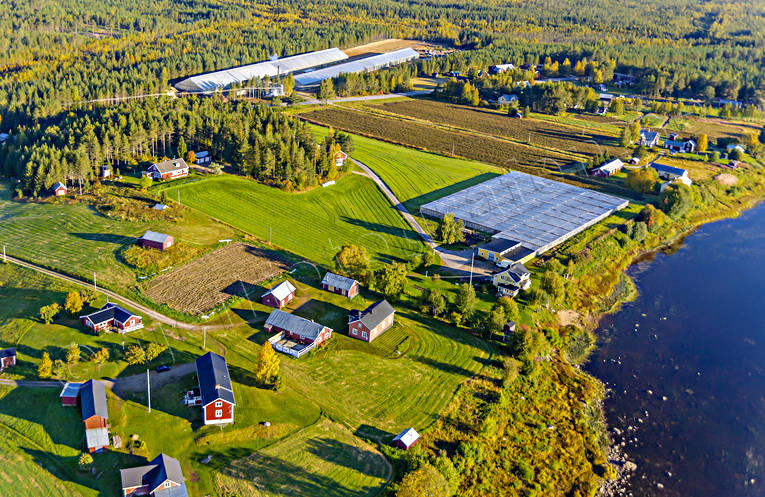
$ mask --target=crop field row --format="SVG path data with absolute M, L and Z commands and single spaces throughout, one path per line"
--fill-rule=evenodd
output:
M 362 135 L 437 153 L 467 158 L 533 174 L 541 175 L 558 171 L 560 167 L 569 165 L 575 160 L 562 154 L 521 145 L 488 137 L 447 130 L 420 123 L 375 115 L 370 113 L 332 107 L 300 115 L 311 122 Z
M 506 115 L 483 109 L 425 99 L 410 99 L 401 101 L 378 104 L 371 107 L 395 114 L 476 131 L 487 134 L 504 137 L 544 148 L 552 148 L 568 152 L 590 156 L 605 153 L 615 156 L 625 155 L 626 150 L 617 146 L 619 141 L 616 136 L 583 128 L 579 129 L 534 119 L 513 119 Z
M 256 285 L 263 281 L 270 279 L 287 269 L 287 265 L 274 254 L 259 248 L 241 243 L 234 243 L 211 252 L 191 262 L 152 279 L 146 286 L 145 294 L 154 301 L 165 304 L 174 309 L 193 314 L 200 314 L 208 311 L 233 296 L 239 296 L 250 293 Z
M 366 246 L 373 259 L 407 258 L 414 252 L 421 251 L 422 245 L 419 237 L 408 225 L 370 179 L 354 174 L 337 181 L 335 185 L 299 194 L 289 193 L 242 178 L 230 176 L 220 176 L 195 183 L 181 186 L 181 202 L 257 237 L 320 264 L 331 264 L 332 259 L 344 244 L 351 243 Z
M 720 119 L 706 118 L 689 118 L 685 119 L 671 118 L 667 124 L 667 128 L 671 129 L 694 136 L 703 133 L 707 134 L 711 144 L 719 138 L 730 138 L 741 140 L 748 134 L 759 134 L 761 128 L 755 124 L 743 122 L 733 122 Z

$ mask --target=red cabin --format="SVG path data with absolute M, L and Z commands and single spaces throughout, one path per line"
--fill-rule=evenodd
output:
M 0 350 L 0 372 L 8 368 L 16 365 L 16 348 L 8 348 Z
M 322 288 L 327 291 L 344 296 L 350 299 L 358 295 L 360 288 L 359 282 L 353 279 L 349 278 L 329 272 L 327 272 L 322 281 Z
M 163 251 L 173 246 L 174 242 L 173 236 L 167 234 L 159 233 L 148 230 L 137 240 L 139 245 L 145 248 L 154 248 Z
M 226 362 L 222 356 L 209 352 L 196 360 L 196 367 L 203 412 L 204 425 L 233 423 L 235 401 L 231 382 Z
M 272 288 L 260 298 L 264 305 L 276 308 L 282 308 L 295 298 L 296 289 L 289 280 L 285 280 Z

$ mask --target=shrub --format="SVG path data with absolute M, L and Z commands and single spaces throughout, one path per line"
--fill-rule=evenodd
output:
M 40 317 L 42 321 L 46 324 L 50 324 L 55 316 L 61 311 L 61 307 L 58 303 L 54 303 L 46 306 L 43 306 L 40 310 Z
M 82 453 L 78 460 L 78 466 L 81 471 L 85 471 L 89 470 L 92 466 L 94 462 L 93 457 L 88 453 Z

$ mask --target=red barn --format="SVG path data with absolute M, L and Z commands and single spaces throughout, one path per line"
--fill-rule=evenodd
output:
M 16 348 L 8 348 L 0 350 L 0 372 L 8 368 L 16 365 Z
M 196 360 L 196 367 L 201 399 L 201 403 L 205 425 L 233 423 L 235 402 L 232 386 L 226 362 L 222 356 L 209 352 Z
M 188 176 L 189 172 L 189 167 L 181 157 L 176 159 L 172 159 L 157 163 L 152 164 L 147 170 L 147 173 L 155 180 L 170 180 Z
M 322 343 L 330 339 L 332 334 L 332 329 L 323 325 L 283 311 L 276 308 L 269 316 L 264 326 L 265 332 L 276 332 L 277 334 L 268 340 L 275 350 L 291 355 L 298 358 Z
M 414 428 L 408 428 L 396 436 L 393 440 L 393 444 L 394 446 L 404 450 L 407 450 L 413 446 L 417 443 L 419 439 L 419 435 Z
M 64 386 L 60 394 L 61 402 L 63 406 L 76 406 L 78 398 L 81 385 L 80 383 L 73 383 L 67 382 Z
M 327 272 L 322 281 L 322 288 L 327 291 L 344 296 L 350 299 L 354 297 L 359 293 L 360 287 L 359 281 L 329 272 Z
M 137 330 L 143 328 L 142 320 L 141 316 L 132 313 L 114 303 L 107 303 L 98 311 L 81 317 L 83 325 L 89 328 L 94 332 L 101 330 L 107 330 L 113 328 L 121 333 L 125 333 Z
M 64 196 L 67 194 L 68 190 L 66 186 L 66 185 L 61 182 L 57 182 L 57 183 L 53 185 L 52 189 L 54 196 Z
M 393 325 L 395 310 L 385 299 L 369 306 L 368 308 L 362 311 L 354 310 L 349 313 L 349 336 L 370 342 Z
M 262 304 L 277 308 L 281 308 L 294 299 L 296 290 L 296 289 L 289 280 L 285 280 L 272 288 L 261 297 Z
M 107 403 L 104 384 L 102 382 L 94 380 L 87 380 L 79 389 L 80 404 L 83 423 L 85 428 L 86 442 L 86 446 L 89 452 L 100 452 L 109 447 L 108 422 L 108 416 Z
M 163 251 L 169 248 L 174 244 L 174 240 L 173 236 L 167 234 L 159 233 L 148 230 L 137 240 L 139 245 L 145 248 L 154 248 Z

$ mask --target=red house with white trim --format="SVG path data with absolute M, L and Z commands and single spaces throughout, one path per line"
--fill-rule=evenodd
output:
M 8 368 L 16 365 L 16 348 L 8 348 L 0 350 L 0 372 Z
M 148 167 L 146 173 L 151 176 L 155 180 L 172 180 L 188 176 L 189 172 L 189 168 L 183 158 L 176 158 L 157 163 L 155 163 Z
M 295 298 L 296 289 L 290 281 L 285 280 L 272 288 L 260 298 L 264 305 L 276 308 L 282 308 Z
M 57 182 L 57 183 L 53 185 L 52 189 L 54 196 L 64 196 L 67 194 L 68 190 L 65 184 L 61 182 Z
M 386 300 L 382 300 L 371 305 L 362 311 L 356 310 L 352 310 L 349 314 L 349 336 L 362 340 L 370 342 L 391 327 L 394 321 L 395 310 Z
M 416 444 L 419 440 L 420 436 L 414 428 L 408 428 L 401 432 L 394 438 L 392 443 L 394 446 L 404 450 L 407 450 Z
M 322 281 L 322 288 L 327 291 L 344 296 L 350 299 L 358 295 L 360 289 L 360 285 L 358 281 L 331 272 L 327 272 Z
M 100 310 L 87 315 L 81 316 L 83 325 L 95 332 L 102 330 L 115 329 L 120 333 L 125 333 L 137 330 L 143 328 L 142 317 L 131 312 L 114 303 L 107 302 Z
M 234 414 L 235 400 L 229 373 L 225 359 L 219 355 L 209 352 L 196 360 L 196 367 L 203 412 L 204 425 L 234 423 Z

